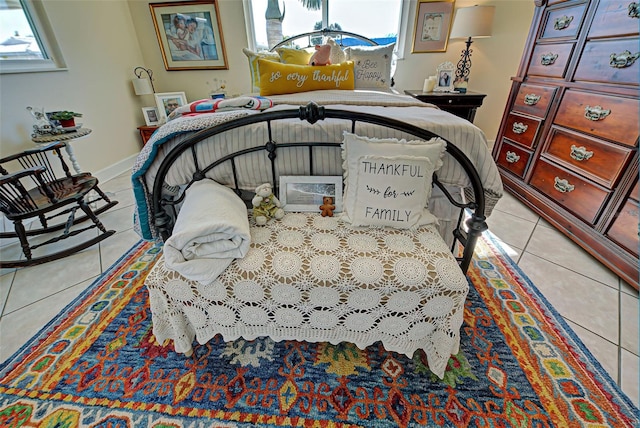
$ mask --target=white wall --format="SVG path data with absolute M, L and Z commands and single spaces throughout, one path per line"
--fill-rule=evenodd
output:
M 33 147 L 30 138 L 33 122 L 25 106 L 44 107 L 48 111 L 63 109 L 83 112 L 82 123 L 94 131 L 91 135 L 72 144 L 84 170 L 99 172 L 136 155 L 142 146 L 136 128 L 145 123 L 140 107 L 155 105 L 153 96 L 134 96 L 131 83 L 135 66 L 144 66 L 153 70 L 157 92 L 185 91 L 188 101 L 204 98 L 214 89 L 215 79 L 225 82 L 230 96 L 249 92 L 249 76 L 246 58 L 240 49 L 247 45 L 242 4 L 241 0 L 218 0 L 229 70 L 165 71 L 147 0 L 48 0 L 43 3 L 68 67 L 68 71 L 0 75 L 0 154 L 5 155 Z M 456 7 L 484 4 L 497 6 L 493 37 L 474 41 L 469 89 L 489 94 L 476 116 L 475 124 L 484 130 L 489 140 L 495 139 L 511 83 L 509 78 L 516 73 L 534 10 L 533 0 L 456 0 Z M 450 40 L 447 52 L 411 54 L 417 0 L 412 0 L 404 61 L 399 61 L 395 78 L 399 90 L 421 88 L 425 77 L 434 73 L 438 64 L 445 61 L 457 63 L 464 45 L 463 40 Z
M 516 74 L 535 8 L 533 0 L 456 0 L 455 8 L 477 5 L 492 5 L 496 7 L 492 38 L 476 39 L 471 46 L 473 52 L 471 57 L 472 65 L 468 90 L 487 94 L 475 117 L 474 124 L 483 130 L 489 140 L 493 141 L 496 137 L 511 85 L 510 78 Z M 447 61 L 457 64 L 465 47 L 464 39 L 450 39 L 445 53 L 411 53 L 413 38 L 413 31 L 417 2 L 413 0 L 409 19 L 411 31 L 408 31 L 405 47 L 404 60 L 398 62 L 395 78 L 398 89 L 421 89 L 426 76 L 435 75 L 436 67 L 441 63 Z

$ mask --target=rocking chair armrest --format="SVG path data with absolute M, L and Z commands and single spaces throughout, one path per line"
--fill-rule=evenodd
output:
M 47 170 L 44 166 L 34 166 L 29 168 L 12 173 L 0 176 L 0 185 L 14 182 L 24 177 L 31 176 L 35 176 L 38 181 L 42 181 L 38 178 Z
M 16 154 L 5 157 L 0 160 L 0 164 L 18 159 L 26 155 L 51 150 L 58 148 L 62 148 L 67 144 L 64 142 L 57 141 L 46 145 L 32 149 L 27 150 Z

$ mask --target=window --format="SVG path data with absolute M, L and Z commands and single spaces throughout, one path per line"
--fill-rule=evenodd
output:
M 28 72 L 54 70 L 58 70 L 64 67 L 61 56 L 53 41 L 53 34 L 48 24 L 42 3 L 29 0 L 0 0 L 0 72 L 7 73 Z
M 409 0 L 245 0 L 244 4 L 249 44 L 249 48 L 255 50 L 266 50 L 279 41 L 291 36 L 325 28 L 338 29 L 362 35 L 374 40 L 382 45 L 397 42 L 397 51 L 402 52 L 401 45 L 404 39 L 404 32 L 401 26 L 401 16 L 409 6 Z M 315 10 L 306 6 L 315 4 L 320 8 Z M 279 24 L 277 17 L 282 18 Z

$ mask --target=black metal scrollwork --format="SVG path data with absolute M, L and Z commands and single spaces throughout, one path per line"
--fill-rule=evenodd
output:
M 628 16 L 632 18 L 640 18 L 640 3 L 636 2 L 631 2 L 628 6 Z

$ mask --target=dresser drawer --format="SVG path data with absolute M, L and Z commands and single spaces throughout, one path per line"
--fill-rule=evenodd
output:
M 513 106 L 513 110 L 541 118 L 545 118 L 554 95 L 556 91 L 556 88 L 529 84 L 522 84 L 519 89 L 516 99 Z
M 513 141 L 517 142 L 526 147 L 533 148 L 540 124 L 539 120 L 512 113 L 510 113 L 507 119 L 503 136 Z
M 637 39 L 616 39 L 612 40 L 599 40 L 587 42 L 584 48 L 583 53 L 573 79 L 577 81 L 585 81 L 600 82 L 624 84 L 638 86 L 638 77 L 640 73 L 640 47 Z
M 639 207 L 638 202 L 628 199 L 616 217 L 607 233 L 608 237 L 624 247 L 637 257 L 639 253 L 638 250 L 639 242 L 638 229 Z
M 567 166 L 608 188 L 613 187 L 633 153 L 631 149 L 626 148 L 582 135 L 574 132 L 560 129 L 553 127 L 548 142 L 543 150 L 543 154 L 554 158 L 554 160 Z
M 540 39 L 557 38 L 576 38 L 581 26 L 587 4 L 560 8 L 553 10 L 547 10 L 543 25 L 542 32 Z
M 574 174 L 559 168 L 549 163 L 542 159 L 538 159 L 530 183 L 534 187 L 579 217 L 589 223 L 594 224 L 602 208 L 608 197 L 609 192 L 584 179 Z
M 532 153 L 523 149 L 522 149 L 512 144 L 505 140 L 504 139 L 497 159 L 497 164 L 501 167 L 522 178 L 523 178 Z
M 640 112 L 638 100 L 626 98 L 569 90 L 565 94 L 556 115 L 555 123 L 564 126 L 617 142 L 629 146 L 635 146 L 638 138 L 639 130 L 638 119 Z
M 589 38 L 639 34 L 638 17 L 634 17 L 632 12 L 630 16 L 629 6 L 633 3 L 639 4 L 631 0 L 609 0 L 605 1 L 601 1 L 597 9 L 588 34 Z
M 568 43 L 564 44 L 547 44 L 537 45 L 534 49 L 529 67 L 529 74 L 542 76 L 562 78 L 565 76 L 566 69 L 574 47 L 574 43 Z

